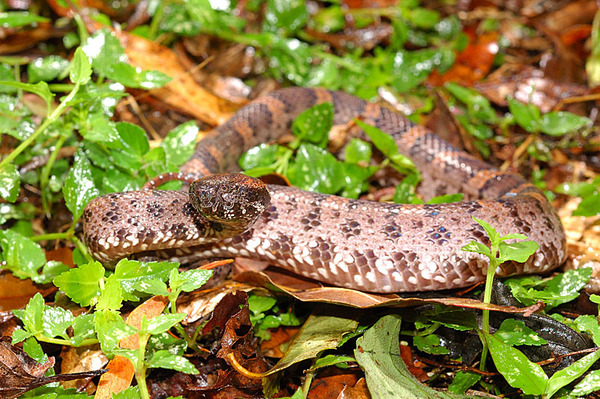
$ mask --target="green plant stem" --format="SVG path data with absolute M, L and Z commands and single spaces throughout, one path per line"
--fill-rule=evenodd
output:
M 67 232 L 59 233 L 52 233 L 34 236 L 30 238 L 31 240 L 36 242 L 40 241 L 55 240 L 70 240 L 71 238 L 71 234 L 73 234 L 68 231 Z
M 40 176 L 40 187 L 42 194 L 42 206 L 44 213 L 49 214 L 50 212 L 48 200 L 48 196 L 46 192 L 47 187 L 49 182 L 49 178 L 51 170 L 58 156 L 59 152 L 67 138 L 67 136 L 61 135 L 58 139 L 55 145 L 54 149 L 50 155 L 46 164 L 42 170 Z
M 496 256 L 497 256 L 499 248 L 497 243 L 492 243 L 490 248 L 492 256 L 489 258 L 490 262 L 487 270 L 483 304 L 490 304 L 493 286 L 493 282 L 496 270 L 499 265 L 499 262 Z M 488 351 L 489 351 L 486 339 L 482 339 L 482 350 L 480 366 L 480 371 L 485 371 L 485 367 Z M 482 331 L 487 335 L 489 335 L 489 316 L 490 312 L 488 309 L 484 309 L 482 313 Z
M 139 387 L 140 395 L 141 399 L 150 399 L 146 382 L 146 374 L 147 368 L 145 364 L 145 350 L 147 342 L 148 342 L 149 334 L 141 334 L 141 332 L 138 336 L 138 356 L 137 363 L 135 366 L 135 375 L 137 383 Z
M 5 158 L 0 163 L 0 169 L 2 169 L 5 165 L 10 163 L 37 139 L 37 138 L 49 125 L 57 120 L 78 91 L 80 87 L 80 83 L 76 83 L 72 90 L 57 107 L 42 123 L 36 130 Z

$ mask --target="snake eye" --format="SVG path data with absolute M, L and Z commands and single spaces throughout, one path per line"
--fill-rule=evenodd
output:
M 266 185 L 258 179 L 244 175 L 227 173 L 213 175 L 196 180 L 191 184 L 189 189 L 190 201 L 196 210 L 209 220 L 215 222 L 238 226 L 246 225 L 249 227 L 270 203 L 270 195 Z

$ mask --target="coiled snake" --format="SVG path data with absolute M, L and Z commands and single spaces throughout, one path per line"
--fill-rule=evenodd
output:
M 183 171 L 199 177 L 236 169 L 239 155 L 259 143 L 275 141 L 289 130 L 292 121 L 303 110 L 318 103 L 332 102 L 335 109 L 334 124 L 343 124 L 358 117 L 392 135 L 400 151 L 410 156 L 422 173 L 425 197 L 450 192 L 464 192 L 467 201 L 450 204 L 426 205 L 403 205 L 354 200 L 308 192 L 289 187 L 268 186 L 268 190 L 253 179 L 233 175 L 215 176 L 193 186 L 200 211 L 191 205 L 189 194 L 182 191 L 144 190 L 106 195 L 93 200 L 88 204 L 83 217 L 85 239 L 93 255 L 102 261 L 113 261 L 132 254 L 154 252 L 182 261 L 202 257 L 246 257 L 266 261 L 300 275 L 334 285 L 373 292 L 405 292 L 448 289 L 466 286 L 484 280 L 488 261 L 480 255 L 461 251 L 461 247 L 472 240 L 489 243 L 483 229 L 473 220 L 473 216 L 488 221 L 501 235 L 519 232 L 538 242 L 540 248 L 524 263 L 505 262 L 496 273 L 501 276 L 549 271 L 566 260 L 566 241 L 563 228 L 556 213 L 541 191 L 514 173 L 503 172 L 453 147 L 426 129 L 387 109 L 342 92 L 332 92 L 322 89 L 289 88 L 277 91 L 256 100 L 241 109 L 226 123 L 215 129 L 199 143 L 192 159 L 183 167 Z M 231 179 L 242 183 L 241 188 L 232 188 Z M 255 223 L 246 230 L 246 224 L 255 219 Z

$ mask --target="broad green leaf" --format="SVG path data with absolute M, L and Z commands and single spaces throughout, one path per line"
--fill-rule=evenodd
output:
M 101 112 L 93 112 L 88 115 L 85 126 L 80 129 L 80 133 L 84 139 L 100 143 L 114 143 L 119 141 L 119 136 L 115 122 L 111 121 L 108 116 Z
M 362 140 L 353 137 L 345 148 L 345 161 L 347 162 L 356 164 L 360 162 L 370 162 L 372 155 L 372 150 L 370 144 Z
M 350 356 L 336 355 L 331 354 L 324 356 L 317 359 L 311 369 L 315 369 L 332 366 L 334 365 L 341 368 L 346 368 L 348 367 L 347 363 L 351 362 L 355 362 L 354 358 Z
M 46 102 L 48 114 L 51 106 L 54 95 L 50 90 L 46 82 L 39 82 L 35 84 L 25 83 L 13 81 L 0 81 L 0 86 L 6 86 L 15 87 L 35 94 L 39 96 Z
M 57 55 L 50 55 L 43 58 L 38 58 L 29 63 L 27 67 L 27 74 L 29 83 L 36 83 L 40 81 L 44 81 L 46 82 L 54 80 L 66 70 L 69 65 L 69 61 L 62 57 Z
M 574 388 L 571 392 L 571 395 L 577 397 L 582 397 L 587 395 L 591 393 L 600 391 L 600 370 L 593 370 L 584 376 L 584 377 Z
M 274 298 L 269 296 L 251 295 L 248 298 L 248 303 L 249 309 L 254 315 L 258 315 L 267 311 L 272 308 L 278 301 Z
M 267 6 L 264 18 L 263 29 L 268 32 L 272 32 L 280 34 L 287 34 L 292 33 L 304 26 L 308 20 L 309 16 L 304 0 L 267 0 L 266 4 Z
M 600 346 L 600 326 L 596 317 L 591 315 L 582 315 L 577 317 L 574 321 L 575 325 L 574 328 L 581 332 L 585 332 L 592 336 L 592 338 L 596 346 Z
M 250 170 L 252 169 L 269 167 L 273 165 L 272 172 L 275 168 L 274 164 L 276 161 L 281 147 L 277 145 L 273 145 L 264 143 L 250 149 L 240 157 L 238 162 L 241 168 L 245 170 Z
M 69 339 L 69 338 L 65 330 L 73 324 L 74 318 L 73 314 L 68 310 L 58 307 L 53 307 L 45 306 L 43 315 L 44 327 L 44 333 L 49 337 L 59 336 L 65 339 Z
M 314 144 L 320 147 L 324 147 L 328 140 L 328 133 L 333 124 L 333 117 L 334 111 L 332 103 L 323 103 L 314 106 L 303 111 L 294 121 L 292 125 L 292 131 L 300 140 Z
M 151 334 L 159 334 L 167 331 L 175 325 L 183 320 L 187 315 L 183 313 L 177 313 L 175 314 L 162 314 L 158 316 L 151 319 L 147 320 L 147 332 Z
M 539 108 L 532 104 L 524 104 L 513 98 L 509 96 L 508 101 L 509 109 L 515 120 L 522 128 L 531 133 L 537 133 L 540 129 L 539 122 L 541 117 Z
M 353 317 L 341 315 L 321 314 L 314 313 L 308 318 L 289 346 L 283 357 L 279 361 L 267 374 L 271 375 L 304 360 L 315 358 L 318 354 L 327 349 L 335 349 L 345 334 L 353 332 L 359 324 Z
M 89 306 L 96 303 L 100 294 L 100 280 L 104 278 L 104 268 L 99 262 L 95 261 L 70 270 L 56 277 L 53 282 L 57 286 L 71 299 L 82 306 Z
M 595 216 L 600 214 L 600 192 L 596 192 L 582 199 L 578 206 L 573 212 L 573 216 Z
M 537 364 L 532 362 L 520 351 L 508 345 L 492 335 L 484 334 L 491 355 L 495 365 L 498 370 L 512 387 L 522 389 L 525 394 L 532 395 L 541 395 L 545 393 L 548 379 L 542 368 Z
M 547 394 L 548 398 L 552 397 L 559 389 L 567 385 L 585 373 L 600 357 L 600 351 L 595 351 L 585 356 L 569 366 L 556 372 L 548 381 Z
M 90 200 L 98 195 L 99 193 L 93 182 L 91 170 L 91 166 L 88 160 L 79 150 L 74 157 L 74 165 L 70 170 L 64 185 L 63 190 L 66 205 L 73 215 L 74 221 L 78 220 L 81 216 L 85 207 Z
M 83 340 L 97 337 L 96 336 L 94 325 L 94 313 L 86 313 L 88 314 L 83 314 L 76 317 L 73 322 L 73 336 L 71 337 L 71 341 L 75 346 L 79 346 Z
M 437 196 L 432 198 L 425 203 L 429 204 L 435 204 L 450 203 L 459 202 L 463 199 L 464 195 L 463 193 L 456 193 L 452 194 L 449 194 Z
M 381 318 L 357 340 L 356 347 L 354 353 L 356 360 L 365 373 L 368 388 L 373 399 L 403 399 L 464 398 L 464 396 L 446 392 L 437 391 L 420 383 L 415 377 L 411 375 L 401 357 L 399 337 L 401 322 L 401 317 L 395 313 Z
M 461 250 L 464 251 L 479 253 L 488 257 L 492 257 L 492 255 L 490 249 L 485 245 L 479 242 L 471 241 L 471 242 L 462 247 Z
M 292 184 L 305 190 L 329 194 L 333 194 L 339 191 L 342 187 L 344 183 L 344 169 L 343 164 L 336 159 L 333 155 L 325 150 L 314 145 L 306 143 L 307 144 L 301 144 L 296 155 L 294 167 L 290 167 L 288 175 L 289 179 Z
M 559 136 L 579 129 L 591 123 L 590 119 L 567 112 L 549 112 L 542 116 L 539 123 L 541 132 L 554 136 Z
M 39 343 L 35 338 L 31 337 L 25 341 L 23 345 L 23 349 L 28 355 L 34 359 L 39 363 L 43 363 L 48 360 L 48 356 L 44 353 L 43 349 Z
M 147 363 L 149 368 L 159 368 L 170 369 L 182 372 L 188 374 L 198 374 L 199 372 L 192 363 L 183 356 L 175 355 L 166 350 L 160 350 L 162 351 L 157 351 Z
M 43 331 L 44 323 L 43 319 L 44 307 L 44 300 L 41 294 L 38 292 L 31 298 L 25 308 L 26 309 L 12 310 L 13 314 L 21 320 L 26 331 L 33 335 L 39 334 Z M 15 337 L 13 334 L 13 345 L 15 342 Z
M 106 279 L 96 306 L 97 310 L 103 310 L 107 309 L 114 310 L 118 310 L 121 306 L 123 299 L 122 291 L 120 283 L 117 277 L 113 274 Z
M 46 258 L 44 252 L 41 247 L 30 239 L 12 230 L 0 231 L 0 244 L 2 248 L 2 255 L 6 263 L 3 266 L 3 268 L 12 271 L 14 275 L 22 279 L 38 277 L 38 270 L 46 264 Z
M 506 344 L 512 346 L 528 345 L 539 346 L 547 344 L 547 341 L 540 337 L 539 337 L 537 333 L 525 325 L 523 321 L 512 319 L 505 319 L 493 336 L 499 339 Z
M 500 242 L 499 247 L 499 261 L 504 262 L 512 260 L 519 262 L 525 262 L 540 246 L 534 241 L 521 241 L 519 242 L 510 243 L 504 242 Z
M 191 292 L 203 286 L 213 275 L 213 270 L 192 269 L 181 273 L 178 273 L 176 269 L 172 269 L 169 281 L 171 289 L 174 290 L 186 292 Z
M 138 332 L 134 327 L 133 327 L 126 324 L 118 312 L 107 310 L 94 312 L 94 326 L 103 352 L 110 355 L 114 349 L 118 348 L 118 341 Z
M 167 161 L 177 166 L 180 166 L 188 160 L 194 152 L 196 145 L 196 139 L 199 130 L 198 127 L 194 121 L 189 121 L 178 126 L 169 132 L 160 145 L 164 149 Z
M 0 12 L 0 26 L 4 28 L 14 28 L 28 25 L 39 22 L 47 22 L 51 21 L 48 18 L 42 17 L 32 13 L 23 11 L 10 11 L 8 12 Z
M 69 75 L 70 79 L 73 83 L 82 85 L 88 82 L 90 79 L 92 72 L 91 66 L 88 57 L 81 47 L 80 47 L 75 50 L 74 56 L 71 62 L 70 71 Z
M 500 237 L 496 230 L 488 223 L 480 219 L 473 217 L 473 220 L 477 222 L 478 224 L 482 226 L 489 238 L 492 243 L 498 243 L 500 239 Z
M 111 399 L 141 399 L 139 388 L 138 386 L 130 386 L 130 387 L 124 390 L 117 393 L 113 393 Z
M 456 373 L 456 374 L 452 382 L 448 387 L 448 391 L 454 393 L 459 394 L 463 394 L 471 387 L 481 379 L 481 375 L 471 372 L 460 371 Z
M 119 281 L 124 293 L 126 300 L 139 300 L 139 296 L 135 294 L 136 289 L 146 293 L 142 286 L 144 283 L 154 280 L 167 281 L 169 275 L 173 269 L 177 269 L 180 264 L 173 262 L 142 262 L 134 260 L 122 259 L 116 264 L 114 274 Z
M 447 348 L 440 346 L 440 340 L 438 336 L 434 334 L 428 334 L 430 335 L 422 336 L 418 335 L 413 338 L 413 344 L 420 350 L 426 353 L 437 355 L 444 355 L 449 353 L 449 350 Z

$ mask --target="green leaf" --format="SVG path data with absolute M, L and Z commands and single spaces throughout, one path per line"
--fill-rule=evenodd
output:
M 67 271 L 55 278 L 53 282 L 57 286 L 71 299 L 82 306 L 89 306 L 96 303 L 97 299 L 100 294 L 100 280 L 104 278 L 104 268 L 99 262 L 95 261 Z
M 110 399 L 141 399 L 140 395 L 139 386 L 130 386 L 130 387 L 124 390 L 117 393 L 113 393 L 112 398 Z
M 467 244 L 461 248 L 462 251 L 473 252 L 481 254 L 491 258 L 493 256 L 491 253 L 490 248 L 489 248 L 485 245 L 479 242 L 471 241 L 471 242 Z
M 189 121 L 178 126 L 169 132 L 160 145 L 164 149 L 167 161 L 177 166 L 180 166 L 188 160 L 194 152 L 196 145 L 196 138 L 199 130 L 198 127 L 194 121 Z
M 523 321 L 512 319 L 505 319 L 493 336 L 499 339 L 506 344 L 512 346 L 527 345 L 540 346 L 548 343 L 547 341 L 540 337 L 539 337 L 537 333 L 525 325 Z
M 23 349 L 28 355 L 34 359 L 39 363 L 43 363 L 48 360 L 48 356 L 44 352 L 41 346 L 35 338 L 31 337 L 25 341 L 23 345 Z
M 127 325 L 122 318 L 117 312 L 108 310 L 94 312 L 94 326 L 103 352 L 110 355 L 118 346 L 118 341 L 138 332 L 134 327 Z
M 591 315 L 582 315 L 577 317 L 574 321 L 576 329 L 581 332 L 585 332 L 592 336 L 592 338 L 596 346 L 600 346 L 600 325 L 597 318 Z
M 296 137 L 302 141 L 309 142 L 323 148 L 328 140 L 328 134 L 333 124 L 333 119 L 334 109 L 332 103 L 322 103 L 309 108 L 303 111 L 294 121 L 292 125 L 292 131 Z
M 99 310 L 109 309 L 112 310 L 118 310 L 121 306 L 123 297 L 120 283 L 116 275 L 112 274 L 106 281 L 103 288 L 96 307 Z
M 132 173 L 139 173 L 139 169 L 144 165 L 144 156 L 149 150 L 149 144 L 147 136 L 143 129 L 136 125 L 125 122 L 120 122 L 116 124 L 116 126 L 119 135 L 123 150 L 114 152 L 111 154 L 116 164 L 128 170 Z
M 348 367 L 347 363 L 351 362 L 355 362 L 354 358 L 350 356 L 336 355 L 330 354 L 325 356 L 324 356 L 317 359 L 311 369 L 315 369 L 327 367 L 332 366 L 336 366 L 342 368 L 346 368 Z
M 416 335 L 413 339 L 413 344 L 420 350 L 426 353 L 437 355 L 444 355 L 449 353 L 449 350 L 447 348 L 440 346 L 440 340 L 438 336 L 434 334 L 429 334 L 425 336 Z
M 356 164 L 360 162 L 370 162 L 372 155 L 372 150 L 370 144 L 362 140 L 353 137 L 345 148 L 345 161 L 351 163 Z
M 114 275 L 119 280 L 121 287 L 126 295 L 124 299 L 134 301 L 139 300 L 139 296 L 135 294 L 136 290 L 147 292 L 141 287 L 146 283 L 156 280 L 163 282 L 167 280 L 172 270 L 177 268 L 180 264 L 173 262 L 142 262 L 133 260 L 121 259 L 115 267 Z
M 343 164 L 336 159 L 332 154 L 327 151 L 312 144 L 301 144 L 296 155 L 295 163 L 289 170 L 288 175 L 289 179 L 292 184 L 305 190 L 329 194 L 333 194 L 339 191 L 342 187 L 344 183 L 344 169 Z
M 79 131 L 84 139 L 100 143 L 115 143 L 119 141 L 119 136 L 115 122 L 112 122 L 107 115 L 102 112 L 94 112 L 89 114 L 86 120 L 86 124 Z M 93 158 L 91 162 L 94 162 Z
M 399 340 L 401 317 L 395 313 L 381 318 L 357 340 L 356 347 L 354 354 L 359 365 L 365 373 L 368 388 L 373 399 L 385 399 L 390 398 L 406 399 L 463 398 L 463 396 L 451 393 L 437 391 L 420 383 L 415 377 L 411 375 L 401 357 Z
M 539 123 L 541 132 L 553 136 L 560 136 L 579 129 L 587 125 L 592 123 L 590 119 L 567 112 L 561 112 L 551 112 L 544 114 L 541 118 Z
M 69 77 L 73 83 L 82 85 L 88 82 L 90 79 L 92 72 L 91 66 L 88 57 L 81 47 L 80 47 L 75 50 L 74 56 L 71 62 Z
M 0 81 L 0 86 L 9 86 L 24 90 L 35 94 L 39 96 L 46 102 L 47 106 L 48 115 L 50 110 L 50 109 L 54 95 L 50 90 L 46 82 L 39 82 L 35 84 L 25 83 L 13 81 Z
M 548 381 L 547 391 L 546 393 L 548 398 L 552 397 L 559 389 L 569 384 L 586 372 L 600 357 L 600 351 L 595 351 L 585 356 L 569 366 L 556 372 Z
M 268 144 L 265 143 L 260 145 L 253 147 L 241 156 L 238 163 L 243 170 L 248 170 L 253 169 L 273 166 L 272 171 L 275 167 L 274 165 L 277 159 L 279 152 L 280 146 Z
M 577 208 L 573 212 L 573 216 L 595 216 L 600 214 L 600 192 L 596 192 L 582 199 Z
M 162 314 L 158 316 L 151 319 L 147 320 L 147 327 L 146 331 L 151 334 L 159 334 L 167 331 L 175 325 L 185 319 L 186 315 L 185 313 L 178 313 L 174 314 Z
M 12 230 L 0 231 L 0 244 L 2 248 L 4 263 L 3 268 L 10 270 L 16 276 L 22 279 L 31 278 L 38 276 L 38 270 L 46 264 L 46 258 L 44 252 L 41 247 L 30 239 Z
M 170 369 L 182 372 L 188 374 L 199 374 L 199 372 L 191 362 L 185 358 L 181 356 L 173 354 L 166 350 L 157 351 L 147 363 L 149 368 L 159 368 Z
M 488 236 L 492 244 L 495 243 L 499 243 L 500 241 L 500 237 L 496 230 L 488 223 L 480 219 L 473 217 L 473 221 L 474 220 L 480 225 L 481 225 Z
M 75 346 L 79 346 L 84 340 L 96 337 L 96 333 L 94 327 L 94 313 L 86 313 L 88 314 L 83 314 L 76 317 L 73 322 L 73 337 L 71 337 L 71 341 Z
M 523 104 L 511 97 L 507 99 L 508 101 L 509 109 L 515 120 L 522 128 L 531 133 L 535 133 L 539 131 L 540 127 L 539 123 L 541 117 L 539 108 L 532 104 Z
M 481 375 L 471 372 L 460 371 L 456 373 L 456 374 L 452 382 L 448 387 L 448 391 L 453 393 L 460 394 L 464 394 L 467 390 L 481 379 Z
M 571 392 L 571 395 L 577 397 L 582 397 L 594 392 L 600 391 L 600 370 L 593 370 L 584 376 L 584 377 L 574 388 Z
M 249 309 L 254 315 L 258 315 L 267 311 L 275 306 L 277 302 L 275 298 L 269 296 L 251 295 L 248 298 L 248 303 Z
M 74 221 L 79 220 L 87 203 L 99 194 L 92 179 L 91 166 L 87 158 L 83 155 L 82 151 L 78 151 L 75 155 L 74 160 L 74 165 L 70 170 L 63 188 L 63 194 L 65 199 L 65 203 L 68 209 L 72 212 Z
M 525 394 L 532 395 L 541 395 L 545 393 L 548 379 L 542 368 L 537 364 L 532 362 L 520 351 L 510 346 L 494 336 L 484 333 L 492 358 L 498 370 L 512 387 L 522 389 Z
M 40 333 L 43 331 L 43 327 L 44 300 L 42 295 L 38 292 L 31 298 L 25 308 L 26 309 L 12 310 L 13 314 L 21 320 L 26 331 L 31 335 L 35 335 Z M 13 335 L 13 344 L 19 342 L 15 340 L 15 335 Z M 20 337 L 22 340 L 28 337 Z
M 268 32 L 272 32 L 280 34 L 292 33 L 303 27 L 308 20 L 309 16 L 304 0 L 266 0 L 267 7 L 264 18 L 263 29 Z
M 20 190 L 20 176 L 18 171 L 15 165 L 11 164 L 6 164 L 0 171 L 0 197 L 5 200 L 9 202 L 15 202 Z
M 52 307 L 46 306 L 43 313 L 44 329 L 44 333 L 49 337 L 59 336 L 65 339 L 69 339 L 66 329 L 72 325 L 74 320 L 73 314 L 68 310 L 58 307 Z
M 344 335 L 354 331 L 359 324 L 352 316 L 339 315 L 321 314 L 313 313 L 306 321 L 289 346 L 283 357 L 279 361 L 268 373 L 268 376 L 278 372 L 292 365 L 307 359 L 311 359 L 316 357 L 324 350 L 336 348 L 338 344 L 342 339 Z
M 29 83 L 36 83 L 40 81 L 44 81 L 46 82 L 54 80 L 65 71 L 69 66 L 69 61 L 62 57 L 57 55 L 50 55 L 43 58 L 37 58 L 27 65 L 27 74 Z
M 203 286 L 213 275 L 213 270 L 192 269 L 179 274 L 176 269 L 173 269 L 170 276 L 169 283 L 172 290 L 180 292 L 191 292 Z
M 47 18 L 39 16 L 29 12 L 21 11 L 11 11 L 9 12 L 0 12 L 0 26 L 4 28 L 13 28 L 33 24 L 39 22 L 47 22 L 51 21 Z
M 521 241 L 519 242 L 510 243 L 502 242 L 499 243 L 499 261 L 502 262 L 510 261 L 511 260 L 519 262 L 525 262 L 540 246 L 534 241 Z

